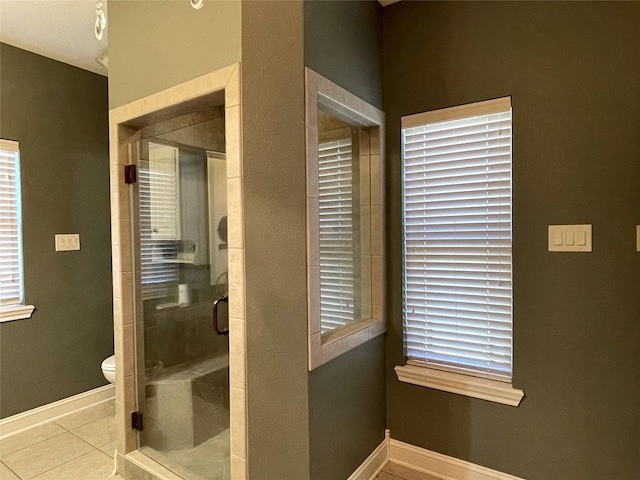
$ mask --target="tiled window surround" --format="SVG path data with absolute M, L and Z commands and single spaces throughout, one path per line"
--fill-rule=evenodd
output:
M 232 478 L 239 480 L 246 479 L 246 370 L 244 252 L 243 210 L 242 195 L 240 64 L 234 64 L 110 111 L 110 158 L 114 319 L 116 364 L 118 375 L 116 383 L 116 416 L 118 431 L 118 472 L 125 472 L 125 456 L 136 449 L 136 432 L 130 428 L 130 413 L 135 410 L 134 351 L 138 352 L 139 362 L 143 362 L 142 335 L 138 336 L 139 348 L 134 348 L 134 321 L 138 321 L 137 329 L 142 330 L 140 272 L 134 268 L 131 241 L 132 235 L 131 203 L 128 186 L 124 182 L 124 166 L 129 163 L 127 145 L 138 128 L 154 123 L 168 113 L 184 112 L 185 102 L 195 103 L 211 94 L 224 94 L 226 141 L 230 302 L 229 306 L 230 328 L 230 356 L 231 466 Z M 141 464 L 139 451 L 130 456 L 128 464 L 134 463 L 150 471 L 158 480 L 166 477 L 161 467 L 154 468 L 153 462 Z
M 310 69 L 305 67 L 306 93 L 306 112 L 305 116 L 306 134 L 307 186 L 307 265 L 309 370 L 312 370 L 386 331 L 383 297 L 384 273 L 383 269 L 384 247 L 383 229 L 384 179 L 382 174 L 384 162 L 384 113 Z M 370 239 L 363 242 L 363 263 L 371 266 L 371 317 L 359 319 L 333 331 L 321 334 L 320 296 L 319 229 L 318 150 L 318 102 L 349 120 L 351 124 L 361 126 L 368 135 L 361 135 L 360 162 L 369 166 L 370 202 L 361 206 L 363 210 L 370 209 Z M 365 250 L 365 245 L 370 245 L 369 249 Z

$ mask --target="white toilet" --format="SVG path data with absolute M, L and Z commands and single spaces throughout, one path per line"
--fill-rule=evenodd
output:
M 115 384 L 116 376 L 115 355 L 112 355 L 104 360 L 101 365 L 102 371 L 104 376 L 111 384 Z
M 104 376 L 111 384 L 115 384 L 116 377 L 115 354 L 102 361 L 101 368 Z M 114 452 L 114 465 L 112 475 L 116 475 L 117 471 L 117 448 Z

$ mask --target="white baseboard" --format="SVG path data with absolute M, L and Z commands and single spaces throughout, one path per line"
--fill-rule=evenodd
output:
M 396 440 L 391 439 L 389 443 L 389 461 L 444 480 L 525 480 L 519 477 L 497 471 L 459 459 L 431 451 Z
M 50 421 L 78 410 L 86 408 L 114 399 L 115 395 L 115 385 L 107 385 L 70 397 L 0 420 L 0 439 L 20 432 L 27 429 Z
M 388 462 L 389 456 L 389 430 L 385 430 L 385 438 L 381 444 L 370 454 L 360 466 L 347 480 L 373 480 Z

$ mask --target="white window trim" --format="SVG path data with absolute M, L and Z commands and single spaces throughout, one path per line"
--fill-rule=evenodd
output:
M 409 361 L 404 365 L 399 365 L 394 368 L 399 381 L 425 387 L 517 407 L 524 396 L 524 392 L 513 387 L 511 383 L 468 375 L 417 364 Z M 510 97 L 500 99 L 417 114 L 402 118 L 402 129 L 429 123 L 445 121 L 470 116 L 480 115 L 491 113 L 497 109 L 504 109 L 511 108 Z
M 27 319 L 31 318 L 32 314 L 35 309 L 34 305 L 13 304 L 0 307 L 0 323 Z M 0 150 L 12 152 L 19 152 L 19 142 L 18 142 L 12 140 L 0 139 Z M 24 276 L 22 272 L 21 282 L 24 282 Z M 19 171 L 15 173 L 19 176 Z
M 5 322 L 27 319 L 31 318 L 32 314 L 35 309 L 34 305 L 18 305 L 5 307 L 0 308 L 0 323 Z
M 524 391 L 515 388 L 510 384 L 503 382 L 429 368 L 407 364 L 403 366 L 398 366 L 394 368 L 399 381 L 407 383 L 453 393 L 512 406 L 518 406 L 524 396 Z

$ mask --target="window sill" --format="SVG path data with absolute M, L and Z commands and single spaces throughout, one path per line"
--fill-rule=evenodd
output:
M 353 323 L 331 334 L 327 334 L 323 337 L 320 332 L 309 335 L 309 371 L 313 370 L 335 358 L 368 341 L 386 332 L 386 325 L 382 319 L 377 316 L 368 319 Z
M 514 388 L 509 384 L 493 380 L 477 378 L 465 375 L 442 371 L 411 365 L 395 366 L 396 373 L 399 381 L 485 400 L 512 406 L 518 406 L 524 395 L 524 391 Z
M 30 318 L 35 308 L 33 305 L 20 305 L 14 306 L 4 307 L 0 308 L 0 323 L 18 320 L 26 319 Z

